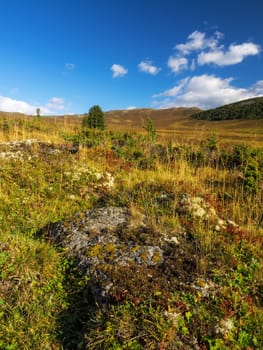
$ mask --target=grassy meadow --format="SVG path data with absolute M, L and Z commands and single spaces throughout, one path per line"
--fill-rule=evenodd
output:
M 184 349 L 228 349 L 247 350 L 263 348 L 262 252 L 263 224 L 263 119 L 215 122 L 193 120 L 189 117 L 193 110 L 177 109 L 164 111 L 140 110 L 108 112 L 105 117 L 107 127 L 105 131 L 82 130 L 80 116 L 38 117 L 4 113 L 0 113 L 0 349 L 6 350 L 135 349 L 157 349 L 161 350 Z M 177 232 L 182 225 L 191 239 L 191 249 L 181 248 L 187 254 L 195 256 L 200 284 L 194 289 L 186 286 L 167 294 L 159 290 L 138 290 L 137 284 L 133 294 L 112 305 L 93 305 L 86 291 L 88 278 L 82 276 L 61 249 L 55 248 L 36 234 L 44 226 L 82 211 L 103 206 L 127 206 L 138 220 L 143 215 L 154 232 Z M 185 194 L 205 198 L 224 219 L 233 221 L 238 225 L 215 233 L 207 222 L 201 222 L 190 217 L 181 218 L 175 209 L 176 199 Z M 21 147 L 19 157 L 5 156 L 10 150 L 10 141 L 36 139 L 43 142 Z M 156 139 L 142 128 L 150 117 L 157 129 Z M 109 172 L 114 179 L 114 187 L 101 186 L 101 182 Z M 68 151 L 72 144 L 79 144 L 79 150 L 76 154 Z M 170 200 L 164 204 L 158 198 L 168 193 Z M 143 276 L 138 276 L 143 286 Z

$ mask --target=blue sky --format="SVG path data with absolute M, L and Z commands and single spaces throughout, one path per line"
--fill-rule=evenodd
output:
M 93 104 L 99 104 L 104 111 L 116 109 L 143 108 L 164 108 L 184 106 L 195 106 L 205 109 L 247 98 L 263 95 L 263 0 L 256 0 L 125 0 L 0 0 L 0 111 L 17 111 L 35 115 L 36 108 L 41 108 L 41 114 L 55 114 L 86 113 Z

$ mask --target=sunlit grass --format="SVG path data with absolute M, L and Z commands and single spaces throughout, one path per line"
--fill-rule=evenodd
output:
M 162 142 L 165 155 L 152 154 L 152 144 L 148 139 L 133 132 L 130 140 L 119 132 L 118 137 L 124 145 L 120 148 L 108 130 L 101 144 L 91 147 L 80 144 L 79 153 L 64 152 L 51 154 L 42 153 L 40 145 L 34 145 L 29 156 L 22 159 L 0 159 L 0 349 L 163 349 L 183 349 L 190 346 L 190 335 L 194 335 L 204 349 L 242 349 L 261 348 L 260 333 L 262 329 L 262 298 L 259 294 L 262 277 L 260 270 L 262 266 L 262 188 L 260 182 L 256 192 L 247 192 L 244 183 L 244 175 L 240 169 L 225 168 L 216 163 L 201 163 L 197 166 L 190 161 L 189 152 L 203 150 L 209 137 L 216 129 L 219 151 L 227 143 L 231 147 L 236 140 L 246 144 L 255 131 L 254 146 L 262 146 L 260 123 L 252 125 L 246 134 L 245 124 L 237 131 L 224 130 L 226 124 L 215 124 L 209 129 L 205 122 L 196 122 L 191 128 L 186 119 L 175 124 L 175 131 L 160 131 L 157 142 Z M 145 291 L 143 295 L 129 296 L 120 304 L 99 306 L 91 303 L 86 290 L 87 279 L 83 278 L 64 257 L 64 253 L 39 237 L 35 234 L 47 224 L 71 216 L 77 212 L 103 205 L 124 206 L 130 208 L 134 224 L 144 220 L 155 233 L 179 236 L 181 253 L 195 259 L 199 278 L 195 291 L 184 285 L 168 295 L 162 290 Z M 80 129 L 80 121 L 73 118 L 41 119 L 12 116 L 10 120 L 2 121 L 0 132 L 0 141 L 36 139 L 56 144 L 67 143 L 65 135 L 78 136 Z M 216 232 L 209 223 L 196 220 L 190 217 L 181 218 L 177 211 L 181 196 L 186 194 L 205 198 L 216 210 L 221 219 L 231 219 L 239 225 L 238 229 L 228 229 L 223 233 Z M 112 189 L 100 188 L 96 173 L 110 172 L 116 183 Z M 219 323 L 227 320 L 233 325 L 233 329 L 223 335 L 214 331 Z M 210 297 L 204 297 L 200 290 L 209 282 L 214 293 Z M 168 153 L 168 148 L 183 146 L 173 159 Z M 143 281 L 144 276 L 137 276 Z

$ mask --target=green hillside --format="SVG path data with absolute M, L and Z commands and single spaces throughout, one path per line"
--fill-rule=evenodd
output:
M 223 120 L 248 119 L 263 119 L 263 97 L 259 97 L 257 98 L 249 99 L 226 105 L 217 108 L 199 112 L 192 115 L 192 118 L 202 120 L 214 120 L 218 121 Z

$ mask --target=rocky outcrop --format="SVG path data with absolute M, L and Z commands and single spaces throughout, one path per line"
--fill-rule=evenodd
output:
M 145 223 L 143 217 L 139 221 L 127 208 L 111 207 L 105 207 L 86 211 L 66 220 L 51 224 L 41 230 L 40 234 L 55 244 L 64 248 L 68 256 L 73 259 L 80 270 L 89 277 L 91 294 L 96 302 L 107 301 L 114 299 L 119 299 L 126 295 L 138 296 L 144 293 L 152 294 L 161 290 L 164 296 L 179 286 L 183 283 L 189 283 L 194 280 L 196 272 L 196 259 L 193 253 L 192 246 L 186 235 L 182 235 L 179 241 L 174 232 L 168 233 L 157 232 Z
M 38 153 L 39 154 L 52 155 L 64 152 L 71 153 L 78 153 L 78 146 L 72 146 L 65 144 L 54 144 L 49 141 L 43 141 L 35 139 L 27 139 L 20 141 L 0 142 L 0 159 L 15 159 L 20 160 L 29 159 L 29 161 L 32 157 L 36 157 Z
M 187 227 L 179 224 L 177 230 L 161 232 L 154 230 L 151 226 L 147 225 L 142 215 L 139 221 L 127 208 L 113 207 L 104 207 L 86 211 L 59 222 L 50 224 L 39 232 L 53 243 L 64 248 L 68 256 L 73 259 L 78 267 L 90 280 L 90 289 L 95 301 L 106 301 L 116 297 L 121 299 L 121 295 L 139 295 L 143 292 L 150 293 L 161 290 L 164 296 L 172 291 L 186 285 L 195 290 L 201 281 L 198 275 L 198 259 L 200 259 L 194 231 L 190 232 Z M 220 219 L 213 207 L 200 197 L 193 197 L 186 195 L 178 203 L 177 214 L 184 217 L 191 216 L 198 220 L 211 220 L 215 225 L 214 230 L 215 234 L 229 224 L 227 221 Z M 211 288 L 206 287 L 202 293 L 207 294 Z M 206 286 L 210 286 L 209 281 L 202 281 Z
M 72 218 L 49 225 L 40 232 L 53 243 L 61 246 L 65 248 L 69 257 L 73 258 L 80 270 L 84 272 L 90 279 L 90 285 L 91 291 L 96 301 L 100 301 L 107 300 L 119 293 L 124 293 L 131 287 L 130 282 L 137 278 L 140 280 L 141 276 L 152 280 L 153 276 L 149 273 L 159 268 L 164 262 L 164 255 L 167 253 L 163 245 L 164 241 L 161 237 L 157 238 L 156 234 L 141 222 L 139 227 L 134 221 L 128 209 L 116 207 L 107 207 L 85 211 L 87 212 L 77 214 Z M 141 275 L 142 270 L 145 272 Z

